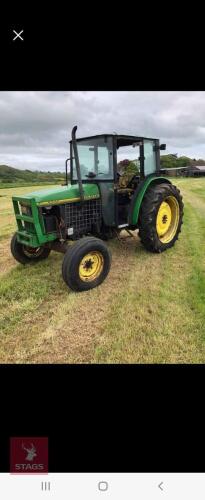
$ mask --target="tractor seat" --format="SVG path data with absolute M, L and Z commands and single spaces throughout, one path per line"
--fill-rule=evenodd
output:
M 128 173 L 124 173 L 124 174 L 119 176 L 118 184 L 118 188 L 119 190 L 123 189 L 128 188 L 128 186 L 132 180 L 136 175 L 135 173 L 130 172 Z

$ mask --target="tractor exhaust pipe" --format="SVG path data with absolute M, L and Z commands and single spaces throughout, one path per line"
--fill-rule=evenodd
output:
M 76 134 L 77 126 L 74 126 L 72 130 L 72 144 L 73 146 L 74 156 L 76 164 L 76 168 L 78 180 L 81 203 L 84 199 L 84 193 L 83 189 L 82 180 L 81 176 L 79 159 L 78 152 L 76 137 Z
M 68 185 L 68 164 L 69 158 L 67 158 L 65 162 L 65 171 L 66 175 L 65 178 L 66 176 L 65 181 L 65 185 Z

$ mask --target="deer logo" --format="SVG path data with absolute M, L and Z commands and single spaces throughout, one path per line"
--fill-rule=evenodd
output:
M 30 448 L 26 448 L 24 445 L 24 443 L 22 443 L 22 449 L 24 449 L 27 453 L 26 460 L 29 461 L 33 461 L 34 457 L 36 457 L 37 456 L 36 449 L 33 444 L 34 443 L 31 443 L 31 447 Z

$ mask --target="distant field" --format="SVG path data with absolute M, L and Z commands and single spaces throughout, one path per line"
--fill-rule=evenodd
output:
M 0 189 L 6 189 L 10 188 L 11 189 L 15 189 L 21 187 L 31 187 L 32 189 L 33 185 L 35 187 L 39 186 L 39 184 L 37 181 L 36 183 L 32 182 L 20 182 L 8 183 L 4 183 L 0 182 Z M 55 183 L 55 181 L 49 182 L 41 182 L 41 186 L 53 185 L 54 183 L 56 184 L 61 184 L 63 183 L 63 179 L 60 179 Z
M 7 165 L 0 165 L 0 189 L 22 187 L 35 185 L 48 184 L 60 184 L 65 181 L 65 173 L 61 172 L 50 172 L 34 171 L 14 168 Z
M 205 261 L 204 257 L 205 241 L 205 179 L 171 179 L 181 190 L 184 198 L 185 208 L 184 222 L 179 240 L 172 249 L 160 255 L 148 253 L 141 245 L 136 232 L 132 239 L 122 233 L 123 241 L 113 240 L 108 243 L 113 255 L 112 267 L 109 276 L 101 286 L 85 293 L 78 294 L 69 290 L 62 279 L 61 272 L 62 255 L 52 252 L 47 260 L 33 266 L 22 266 L 16 263 L 11 255 L 9 246 L 11 234 L 15 231 L 15 222 L 12 209 L 11 195 L 32 191 L 31 187 L 0 190 L 0 363 L 170 363 L 205 363 Z

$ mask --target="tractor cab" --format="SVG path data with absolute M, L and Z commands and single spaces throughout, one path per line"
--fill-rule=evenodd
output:
M 74 130 L 70 143 L 71 177 L 71 184 L 78 184 L 83 198 L 83 185 L 87 183 L 97 184 L 99 189 L 102 202 L 102 209 L 104 217 L 108 226 L 123 227 L 129 226 L 129 216 L 131 200 L 139 184 L 149 175 L 159 175 L 160 171 L 160 149 L 165 149 L 165 145 L 159 145 L 159 140 L 135 136 L 111 134 L 103 134 L 84 138 L 76 139 Z M 128 163 L 124 162 L 124 169 L 120 168 L 125 158 L 129 158 Z M 129 164 L 137 166 L 132 170 Z

